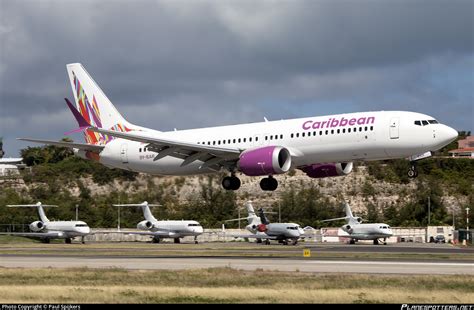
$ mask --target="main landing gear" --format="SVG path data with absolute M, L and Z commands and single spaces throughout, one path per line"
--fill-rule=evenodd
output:
M 241 182 L 239 178 L 234 175 L 230 175 L 232 176 L 224 177 L 224 178 L 222 182 L 222 185 L 224 189 L 229 190 L 236 190 L 240 188 Z
M 416 164 L 417 163 L 413 162 L 412 161 L 411 166 L 408 171 L 407 174 L 409 178 L 416 178 L 418 176 L 418 172 L 416 168 Z
M 278 185 L 278 181 L 270 175 L 270 176 L 261 180 L 260 185 L 261 189 L 265 191 L 273 191 L 277 189 Z
M 239 178 L 232 174 L 231 176 L 224 177 L 222 181 L 222 185 L 224 189 L 229 190 L 237 190 L 241 187 L 241 182 Z M 278 186 L 278 181 L 271 175 L 261 180 L 260 185 L 261 189 L 265 191 L 272 191 L 276 190 Z

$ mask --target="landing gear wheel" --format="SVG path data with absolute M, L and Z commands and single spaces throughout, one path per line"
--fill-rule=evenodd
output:
M 355 244 L 355 240 L 353 239 L 352 238 L 349 242 L 349 244 Z
M 175 244 L 179 244 L 180 242 L 180 238 L 174 238 L 174 242 Z
M 71 244 L 72 241 L 71 238 L 66 238 L 65 241 L 66 244 Z
M 260 186 L 262 190 L 267 191 L 273 191 L 277 189 L 278 185 L 278 181 L 274 178 L 271 176 L 261 179 Z
M 152 243 L 160 243 L 160 238 L 156 237 L 155 236 L 152 240 Z
M 266 239 L 264 243 L 266 245 L 270 245 L 270 240 Z
M 378 239 L 374 239 L 373 242 L 374 245 L 378 245 L 379 243 Z
M 240 179 L 234 176 L 227 176 L 229 177 L 225 177 L 222 181 L 222 185 L 224 189 L 229 190 L 236 190 L 240 188 L 241 183 Z

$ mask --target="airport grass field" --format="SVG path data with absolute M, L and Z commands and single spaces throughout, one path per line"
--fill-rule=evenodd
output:
M 86 268 L 68 269 L 8 269 L 0 268 L 0 303 L 471 303 L 474 299 L 474 278 L 468 275 L 436 276 L 413 275 L 407 276 L 387 275 L 317 274 L 274 272 L 258 270 L 251 272 L 225 268 L 218 268 L 182 271 L 129 271 L 121 269 L 90 269 Z

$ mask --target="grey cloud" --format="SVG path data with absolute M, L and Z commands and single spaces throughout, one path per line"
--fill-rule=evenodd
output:
M 35 114 L 48 115 L 66 111 L 62 97 L 72 97 L 65 67 L 66 63 L 81 62 L 117 106 L 131 121 L 158 129 L 187 128 L 260 120 L 264 116 L 281 118 L 369 109 L 405 109 L 425 112 L 471 130 L 473 76 L 461 76 L 474 71 L 474 3 L 470 1 L 140 1 L 24 1 L 2 0 L 0 5 L 0 122 L 0 133 L 16 146 L 11 137 L 44 133 L 46 138 L 56 138 L 74 125 L 72 118 L 50 119 L 41 133 L 29 123 Z M 431 84 L 430 79 L 441 74 L 453 74 L 461 86 Z M 21 121 L 22 129 L 9 127 L 12 118 Z M 349 102 L 346 106 L 331 104 L 335 102 Z

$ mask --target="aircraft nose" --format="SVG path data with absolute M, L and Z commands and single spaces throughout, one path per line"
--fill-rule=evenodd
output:
M 458 136 L 458 132 L 454 129 L 448 126 L 446 126 L 446 136 L 448 141 L 449 139 L 449 142 L 454 141 Z

